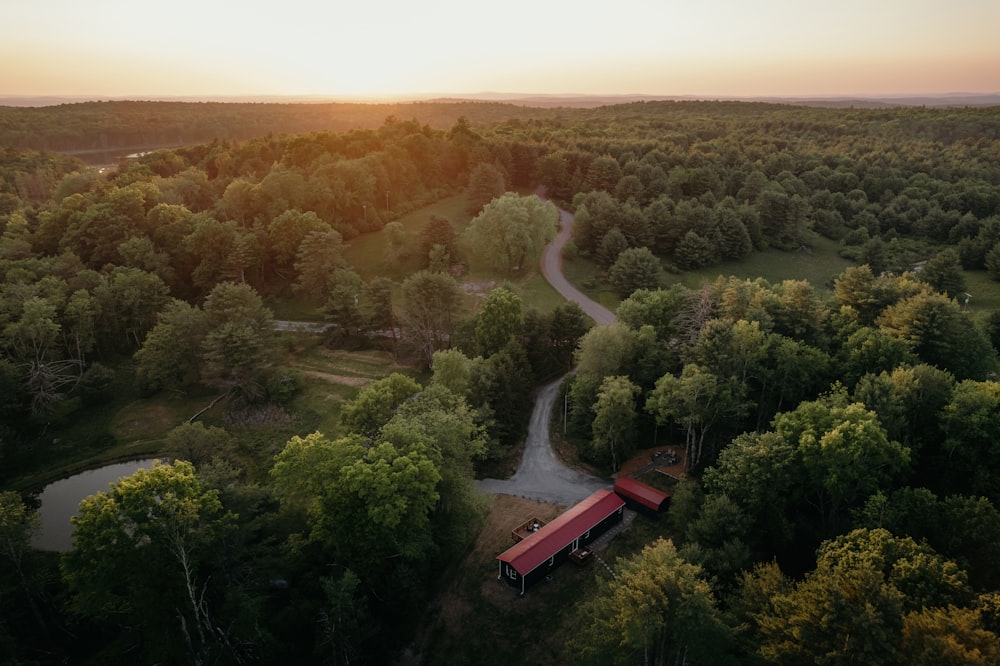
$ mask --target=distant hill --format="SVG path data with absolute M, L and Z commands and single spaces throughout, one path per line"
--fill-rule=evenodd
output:
M 96 101 L 142 101 L 289 104 L 317 104 L 340 103 L 383 105 L 416 102 L 426 103 L 497 102 L 536 108 L 555 108 L 560 107 L 587 108 L 644 101 L 739 101 L 777 103 L 836 108 L 941 107 L 1000 106 L 1000 93 L 954 93 L 929 95 L 923 94 L 875 96 L 716 96 L 625 94 L 535 94 L 482 92 L 471 94 L 428 93 L 424 95 L 351 97 L 330 95 L 308 95 L 292 96 L 270 95 L 222 96 L 159 96 L 141 97 L 59 96 L 28 96 L 0 95 L 0 106 L 21 107 L 42 107 Z

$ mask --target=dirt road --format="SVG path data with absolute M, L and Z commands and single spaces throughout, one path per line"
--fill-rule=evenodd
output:
M 562 397 L 559 392 L 562 377 L 542 387 L 537 394 L 521 461 L 515 474 L 508 480 L 487 479 L 479 480 L 476 485 L 484 492 L 512 495 L 569 506 L 587 497 L 596 490 L 611 487 L 611 482 L 572 469 L 562 464 L 554 454 L 549 443 L 549 430 L 553 405 L 556 399 Z M 562 248 L 570 237 L 573 218 L 568 212 L 560 210 L 560 230 L 555 239 L 545 248 L 542 259 L 542 273 L 550 284 L 564 297 L 577 303 L 599 326 L 614 322 L 614 314 L 582 293 L 566 280 L 562 273 Z
M 571 235 L 573 217 L 569 212 L 559 209 L 559 216 L 560 230 L 556 237 L 544 250 L 541 263 L 541 270 L 547 281 L 566 299 L 575 302 L 599 325 L 610 325 L 615 319 L 614 313 L 588 297 L 580 291 L 566 279 L 562 272 L 562 250 Z
M 522 458 L 519 467 L 513 476 L 508 480 L 484 479 L 477 482 L 479 489 L 485 492 L 512 495 L 569 506 L 587 497 L 596 490 L 611 487 L 610 482 L 574 470 L 562 464 L 553 453 L 548 436 L 552 410 L 556 398 L 562 399 L 559 389 L 562 380 L 560 379 L 542 387 L 537 394 Z

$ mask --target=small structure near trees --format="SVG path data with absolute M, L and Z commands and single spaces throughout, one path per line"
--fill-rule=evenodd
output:
M 670 500 L 670 494 L 630 477 L 622 477 L 615 481 L 614 492 L 622 497 L 628 507 L 647 514 L 659 515 L 666 510 Z
M 611 490 L 599 490 L 545 525 L 540 525 L 538 530 L 524 536 L 519 542 L 497 557 L 499 568 L 498 578 L 504 580 L 523 594 L 529 586 L 548 575 L 555 568 L 581 550 L 622 520 L 624 513 L 625 501 Z

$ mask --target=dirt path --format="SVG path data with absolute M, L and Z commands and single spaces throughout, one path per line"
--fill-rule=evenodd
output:
M 594 301 L 580 291 L 566 279 L 562 272 L 562 250 L 571 236 L 572 226 L 574 219 L 572 215 L 567 211 L 559 209 L 560 230 L 556 237 L 545 249 L 542 256 L 541 267 L 542 273 L 551 286 L 566 299 L 577 303 L 585 313 L 593 319 L 598 325 L 608 325 L 614 322 L 615 316 L 612 312 L 600 304 Z
M 611 487 L 611 482 L 572 469 L 562 464 L 552 451 L 549 440 L 549 431 L 553 404 L 558 396 L 562 378 L 542 387 L 537 394 L 521 461 L 514 475 L 508 480 L 484 479 L 476 482 L 482 492 L 511 495 L 569 506 L 587 497 L 596 490 Z M 542 258 L 542 273 L 550 284 L 567 299 L 575 302 L 601 326 L 614 322 L 614 314 L 582 293 L 566 280 L 562 272 L 562 248 L 570 237 L 573 218 L 568 212 L 560 210 L 560 233 L 545 249 Z

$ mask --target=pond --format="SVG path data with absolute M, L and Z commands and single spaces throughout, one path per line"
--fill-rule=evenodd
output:
M 69 551 L 72 547 L 72 537 L 73 527 L 70 521 L 71 517 L 77 514 L 80 502 L 85 498 L 100 491 L 107 491 L 110 484 L 121 478 L 129 476 L 141 468 L 151 468 L 154 459 L 143 459 L 132 461 L 112 464 L 99 468 L 85 471 L 47 485 L 38 496 L 41 527 L 31 544 L 37 549 L 56 551 Z

